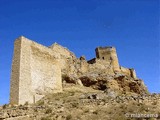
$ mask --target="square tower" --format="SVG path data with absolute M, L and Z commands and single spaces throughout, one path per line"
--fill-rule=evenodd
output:
M 96 56 L 98 59 L 105 60 L 111 63 L 112 66 L 114 71 L 116 72 L 121 70 L 120 69 L 120 68 L 117 55 L 115 47 L 98 47 L 95 49 L 96 55 Z
M 55 56 L 56 53 L 54 52 L 50 49 L 46 47 L 32 41 L 22 36 L 18 38 L 15 42 L 14 47 L 14 54 L 12 64 L 11 86 L 10 91 L 10 103 L 13 104 L 23 104 L 27 102 L 30 103 L 34 103 L 40 99 L 45 95 L 48 93 L 59 92 L 63 91 L 62 90 L 61 67 L 60 69 L 59 64 Z

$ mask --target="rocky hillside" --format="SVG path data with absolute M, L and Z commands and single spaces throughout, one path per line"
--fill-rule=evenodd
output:
M 14 106 L 10 105 L 5 105 L 0 108 L 0 120 L 6 119 L 7 120 L 138 120 L 156 120 L 160 119 L 160 94 L 142 95 L 132 94 L 130 95 L 122 94 L 118 96 L 113 92 L 108 92 L 99 90 L 95 90 L 89 87 L 85 87 L 77 85 L 71 84 L 65 84 L 64 92 L 60 93 L 50 94 L 45 97 L 39 101 L 35 104 L 30 104 L 26 103 L 25 105 Z M 139 114 L 141 114 L 144 116 L 139 117 Z M 147 117 L 143 115 L 151 115 Z
M 101 47 L 97 48 L 96 57 L 88 61 L 86 60 L 84 56 L 78 58 L 71 52 L 68 49 L 64 48 L 56 43 L 49 48 L 58 53 L 57 61 L 59 62 L 59 67 L 61 68 L 61 72 L 63 92 L 59 93 L 45 93 L 45 97 L 40 100 L 34 104 L 30 104 L 29 105 L 27 101 L 24 105 L 14 105 L 10 104 L 1 106 L 0 109 L 0 120 L 6 119 L 7 120 L 133 120 L 155 120 L 160 119 L 160 94 L 150 94 L 147 89 L 143 81 L 137 77 L 134 69 L 126 68 L 119 65 L 117 56 L 116 51 L 114 47 Z

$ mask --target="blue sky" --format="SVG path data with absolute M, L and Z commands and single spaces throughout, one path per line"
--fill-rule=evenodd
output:
M 75 53 L 77 57 L 84 55 L 89 59 L 95 57 L 94 49 L 98 46 L 116 46 L 120 64 L 125 67 L 135 68 L 138 77 L 144 80 L 150 92 L 160 92 L 160 52 L 159 19 L 159 0 L 0 0 L 0 70 L 0 104 L 9 103 L 9 94 L 10 80 L 11 66 L 13 51 L 14 40 L 18 37 L 22 35 L 43 45 L 48 46 L 56 42 L 68 48 Z

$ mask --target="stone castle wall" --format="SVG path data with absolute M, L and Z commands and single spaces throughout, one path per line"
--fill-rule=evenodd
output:
M 134 69 L 127 68 L 120 66 L 121 72 L 129 76 L 130 76 L 135 79 L 137 78 L 136 75 L 136 73 Z
M 61 46 L 56 43 L 49 47 L 46 47 L 30 40 L 24 37 L 20 37 L 15 41 L 14 48 L 14 53 L 12 65 L 11 85 L 10 94 L 10 104 L 24 104 L 25 102 L 34 103 L 40 99 L 45 95 L 49 93 L 58 92 L 62 92 L 62 76 L 70 76 L 78 78 L 86 74 L 90 74 L 95 73 L 112 75 L 113 76 L 118 73 L 122 73 L 126 75 L 133 77 L 131 78 L 136 78 L 136 74 L 134 69 L 130 69 L 119 66 L 118 58 L 115 47 L 100 47 L 96 48 L 96 58 L 93 59 L 87 62 L 84 57 L 78 58 L 70 51 L 68 49 Z
M 131 73 L 129 69 L 121 66 L 120 68 L 122 73 L 127 74 L 125 75 L 131 76 Z
M 63 69 L 67 69 L 68 68 L 68 64 L 71 60 L 76 59 L 76 56 L 66 48 L 65 48 L 60 45 L 56 43 L 54 44 L 51 46 L 50 45 L 50 49 L 54 51 L 55 53 L 59 54 L 59 59 L 58 60 L 61 68 Z
M 10 91 L 10 103 L 17 104 L 18 104 L 19 100 L 19 91 L 18 93 L 19 89 L 19 81 L 20 71 L 19 73 L 20 69 L 20 62 L 21 46 L 21 42 L 20 40 L 18 41 L 19 40 L 15 41 L 14 48 L 14 54 L 12 64 L 12 72 L 11 76 Z
M 40 99 L 42 97 L 47 93 L 53 92 L 57 92 L 62 91 L 61 69 L 59 66 L 59 61 L 58 63 L 57 59 L 60 55 L 56 53 L 50 49 L 34 42 L 27 39 L 28 38 L 20 37 L 15 42 L 14 50 L 14 54 L 12 66 L 11 86 L 10 99 L 10 103 L 13 104 L 23 104 L 26 102 L 33 103 Z

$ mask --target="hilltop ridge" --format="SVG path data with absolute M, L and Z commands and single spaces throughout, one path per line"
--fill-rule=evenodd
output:
M 160 103 L 160 94 L 150 94 L 147 89 L 143 81 L 139 78 L 137 78 L 135 70 L 132 68 L 128 68 L 122 67 L 119 63 L 116 48 L 111 46 L 101 47 L 97 47 L 95 50 L 95 58 L 87 61 L 84 56 L 77 58 L 73 52 L 56 43 L 48 47 L 39 44 L 24 37 L 20 37 L 15 41 L 14 48 L 14 55 L 12 65 L 10 104 L 0 107 L 0 119 L 15 120 L 20 120 L 24 119 L 29 120 L 35 119 L 38 120 L 83 120 L 87 119 L 98 120 L 104 119 L 113 120 L 120 120 L 122 119 L 127 120 L 129 116 L 130 118 L 132 113 L 153 113 L 152 118 L 159 119 Z M 113 115 L 116 110 L 117 115 Z M 145 118 L 149 119 L 150 117 Z

